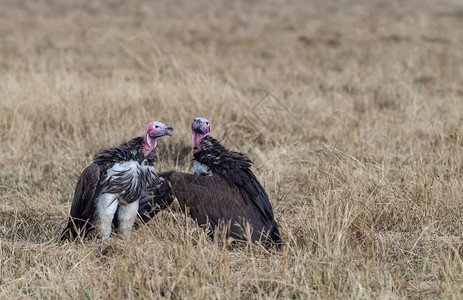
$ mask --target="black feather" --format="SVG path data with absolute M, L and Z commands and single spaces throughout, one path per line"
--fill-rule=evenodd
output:
M 129 161 L 136 161 L 140 164 L 153 165 L 158 158 L 153 150 L 146 158 L 143 153 L 143 137 L 137 137 L 116 147 L 103 150 L 94 157 L 92 164 L 83 171 L 77 182 L 69 220 L 67 225 L 60 236 L 62 240 L 73 240 L 79 237 L 84 238 L 95 228 L 94 223 L 96 219 L 96 199 L 103 193 L 109 193 L 118 194 L 125 202 L 130 203 L 139 199 L 144 192 L 147 184 L 152 184 L 154 180 L 151 171 L 147 174 L 138 174 L 139 178 L 136 184 L 132 184 L 133 177 L 124 171 L 118 172 L 112 178 L 107 178 L 107 172 L 115 163 Z
M 274 222 L 273 210 L 265 190 L 250 169 L 252 162 L 247 156 L 241 153 L 230 151 L 223 146 L 215 139 L 209 136 L 205 136 L 201 142 L 201 150 L 194 153 L 194 160 L 208 167 L 213 173 L 224 177 L 231 186 L 237 186 L 242 196 L 245 203 L 253 203 L 259 210 L 266 222 Z

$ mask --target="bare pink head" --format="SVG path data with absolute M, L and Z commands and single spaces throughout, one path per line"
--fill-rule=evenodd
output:
M 193 122 L 191 128 L 192 126 L 192 138 L 194 146 L 199 150 L 201 150 L 200 144 L 203 138 L 210 133 L 211 127 L 210 121 L 209 120 L 202 117 L 196 117 Z
M 149 123 L 146 128 L 144 139 L 143 148 L 143 153 L 145 157 L 149 155 L 152 150 L 154 150 L 157 144 L 156 142 L 156 138 L 161 137 L 167 135 L 172 136 L 174 131 L 172 127 L 166 126 L 165 124 L 155 121 Z

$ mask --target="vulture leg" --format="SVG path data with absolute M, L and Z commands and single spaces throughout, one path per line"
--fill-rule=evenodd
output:
M 134 201 L 134 202 L 122 205 L 118 208 L 117 213 L 117 217 L 119 225 L 119 226 L 118 230 L 122 233 L 121 234 L 124 239 L 129 238 L 131 231 L 138 213 L 139 204 L 138 200 Z
M 97 214 L 99 218 L 99 238 L 103 241 L 109 238 L 112 230 L 112 222 L 116 211 L 118 207 L 118 194 L 111 194 L 107 193 L 109 194 L 104 194 L 99 197 L 97 203 Z

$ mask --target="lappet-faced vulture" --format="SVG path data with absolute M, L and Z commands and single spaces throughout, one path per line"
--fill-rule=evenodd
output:
M 150 122 L 146 129 L 144 137 L 137 137 L 116 147 L 103 150 L 95 156 L 92 163 L 83 171 L 78 180 L 76 186 L 68 223 L 61 235 L 61 240 L 74 240 L 78 238 L 84 238 L 96 228 L 101 241 L 106 239 L 111 235 L 113 219 L 117 219 L 118 228 L 123 236 L 129 235 L 137 215 L 139 204 L 139 199 L 145 195 L 148 186 L 152 190 L 162 185 L 162 179 L 157 178 L 154 163 L 157 159 L 154 150 L 156 146 L 156 139 L 166 135 L 172 135 L 174 129 L 159 122 Z
M 265 189 L 259 182 L 250 168 L 252 163 L 246 155 L 228 150 L 215 139 L 209 136 L 211 125 L 208 119 L 197 117 L 192 124 L 192 137 L 195 150 L 193 162 L 194 166 L 194 174 L 171 171 L 158 173 L 159 177 L 168 181 L 183 211 L 188 213 L 200 225 L 206 226 L 213 231 L 219 226 L 224 226 L 227 236 L 237 240 L 250 240 L 254 242 L 260 241 L 267 245 L 281 246 L 282 241 L 278 225 L 274 218 L 274 214 Z M 144 222 L 149 221 L 159 209 L 159 204 L 146 200 L 140 202 L 139 213 Z

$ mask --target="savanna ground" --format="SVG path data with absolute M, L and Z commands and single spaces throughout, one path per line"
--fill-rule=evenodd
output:
M 277 1 L 259 2 L 159 1 L 2 1 L 0 10 L 0 298 L 193 298 L 463 298 L 462 222 L 463 166 L 463 4 L 458 1 Z M 229 148 L 246 152 L 255 162 L 253 170 L 267 189 L 286 244 L 280 252 L 268 251 L 258 246 L 228 249 L 220 242 L 210 241 L 205 232 L 178 211 L 163 211 L 148 225 L 134 232 L 129 242 L 114 236 L 104 252 L 96 243 L 64 244 L 55 241 L 66 221 L 76 180 L 96 152 L 140 135 L 149 121 L 158 120 L 174 127 L 178 135 L 158 140 L 159 170 L 178 169 L 191 172 L 191 146 L 189 126 L 194 116 L 205 116 L 213 122 L 212 133 Z

